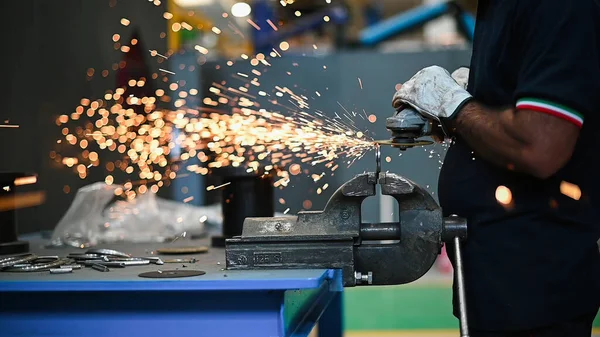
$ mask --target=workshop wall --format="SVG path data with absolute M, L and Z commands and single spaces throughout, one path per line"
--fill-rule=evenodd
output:
M 159 18 L 165 10 L 164 5 L 157 6 L 147 1 L 87 0 L 38 1 L 32 0 L 2 1 L 0 11 L 6 14 L 1 21 L 3 36 L 3 66 L 16 70 L 6 72 L 2 81 L 0 119 L 21 126 L 13 129 L 3 128 L 0 133 L 0 149 L 5 159 L 0 160 L 0 171 L 25 171 L 39 174 L 39 188 L 46 193 L 45 203 L 40 206 L 19 210 L 19 232 L 29 232 L 52 229 L 67 209 L 78 188 L 96 181 L 102 181 L 107 174 L 102 166 L 89 168 L 85 181 L 80 179 L 77 174 L 62 165 L 58 165 L 49 158 L 50 151 L 55 150 L 61 129 L 54 122 L 59 115 L 72 113 L 82 97 L 101 98 L 107 89 L 115 90 L 116 76 L 110 66 L 123 60 L 125 54 L 114 48 L 111 38 L 115 33 L 120 33 L 122 39 L 129 41 L 133 33 L 138 31 L 140 43 L 149 49 L 166 50 L 166 39 L 160 39 L 160 33 L 166 31 L 166 23 Z M 145 53 L 149 69 L 157 69 L 158 65 Z M 125 27 L 119 23 L 124 16 L 130 20 L 130 25 Z M 100 75 L 105 69 L 110 71 L 107 77 Z M 89 69 L 94 69 L 93 76 L 86 75 Z

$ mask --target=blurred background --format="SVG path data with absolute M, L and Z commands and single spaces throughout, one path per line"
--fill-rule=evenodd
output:
M 140 151 L 129 152 L 138 145 L 127 140 L 130 132 L 154 132 L 139 126 L 133 117 L 122 133 L 108 122 L 108 112 L 115 101 L 138 116 L 158 108 L 177 112 L 183 109 L 228 115 L 236 104 L 249 100 L 256 106 L 284 114 L 299 109 L 316 119 L 337 118 L 375 140 L 388 138 L 384 119 L 392 114 L 391 99 L 396 87 L 423 67 L 436 64 L 451 70 L 469 64 L 476 1 L 408 0 L 221 0 L 77 0 L 43 1 L 2 1 L 4 50 L 0 118 L 0 146 L 5 154 L 0 162 L 0 171 L 35 174 L 37 196 L 17 207 L 19 233 L 51 232 L 64 216 L 80 189 L 95 183 L 123 186 L 123 196 L 132 199 L 149 192 L 162 198 L 199 207 L 221 204 L 223 196 L 216 187 L 228 182 L 220 175 L 205 174 L 208 160 L 189 148 L 190 139 L 185 138 L 185 128 L 172 128 L 153 123 L 159 135 L 150 138 L 165 146 L 159 159 L 149 157 L 156 169 L 139 164 Z M 451 313 L 451 267 L 443 254 L 433 270 L 424 278 L 408 286 L 349 289 L 345 297 L 345 329 L 350 336 L 392 336 L 454 333 L 459 325 Z M 321 210 L 333 192 L 353 175 L 375 169 L 374 152 L 367 149 L 359 156 L 338 158 L 314 165 L 307 161 L 286 167 L 285 181 L 275 186 L 275 212 L 292 214 L 302 210 Z M 437 177 L 445 151 L 444 144 L 402 152 L 385 147 L 383 169 L 399 173 L 426 187 L 436 198 Z M 363 221 L 393 221 L 398 208 L 393 199 L 379 196 L 367 199 L 363 205 Z M 299 95 L 306 106 L 287 98 Z M 139 105 L 136 96 L 147 100 Z M 273 101 L 283 97 L 274 109 Z

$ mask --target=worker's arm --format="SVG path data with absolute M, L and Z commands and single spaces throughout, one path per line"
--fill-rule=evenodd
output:
M 482 158 L 505 168 L 522 172 L 544 179 L 554 174 L 568 162 L 574 150 L 580 131 L 580 127 L 574 123 L 547 113 L 526 109 L 509 108 L 500 110 L 487 108 L 472 100 L 464 106 L 456 119 L 450 121 L 449 126 L 457 134 Z
M 448 134 L 456 135 L 467 143 L 480 157 L 506 168 L 521 171 L 540 178 L 546 178 L 553 175 L 568 162 L 573 153 L 585 116 L 600 113 L 600 97 L 597 93 L 600 88 L 600 48 L 597 22 L 600 17 L 600 5 L 593 0 L 584 0 L 577 2 L 548 1 L 542 2 L 526 0 L 519 2 L 516 23 L 512 28 L 516 32 L 514 44 L 519 46 L 521 55 L 518 66 L 505 80 L 515 82 L 514 104 L 503 107 L 489 107 L 470 95 L 457 77 L 438 67 L 425 68 L 403 85 L 394 97 L 394 105 L 409 104 L 426 116 L 440 122 Z

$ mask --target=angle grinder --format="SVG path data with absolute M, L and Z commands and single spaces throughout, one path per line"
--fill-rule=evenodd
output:
M 389 140 L 376 141 L 379 145 L 387 145 L 404 150 L 412 147 L 429 145 L 433 144 L 433 141 L 419 139 L 419 138 L 432 135 L 434 126 L 431 120 L 428 120 L 411 107 L 405 105 L 403 108 L 395 112 L 393 116 L 386 119 L 386 127 L 391 133 L 393 137 Z

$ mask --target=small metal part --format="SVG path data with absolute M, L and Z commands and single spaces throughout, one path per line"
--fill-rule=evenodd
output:
M 66 256 L 68 258 L 76 260 L 103 260 L 108 261 L 108 257 L 104 255 L 97 254 L 93 254 L 81 253 L 82 254 L 76 253 L 72 253 Z
M 111 270 L 108 267 L 100 264 L 92 264 L 91 267 L 92 269 L 103 272 L 108 272 Z
M 73 269 L 71 268 L 64 268 L 60 267 L 62 268 L 53 268 L 48 271 L 52 274 L 61 274 L 72 273 Z
M 28 272 L 45 271 L 59 266 L 67 263 L 70 261 L 67 259 L 59 259 L 49 262 L 35 263 L 35 260 L 30 264 L 26 266 L 16 268 L 18 267 L 11 266 L 4 269 L 5 271 L 14 272 Z
M 59 256 L 38 256 L 35 260 L 36 264 L 37 263 L 49 262 L 54 261 L 59 259 Z
M 127 266 L 125 262 L 115 261 L 83 261 L 83 264 L 87 266 L 101 265 L 109 267 L 125 268 Z
M 367 272 L 367 274 L 363 274 L 360 272 L 355 272 L 355 278 L 357 283 L 359 284 L 366 283 L 370 285 L 373 283 L 373 273 L 371 272 Z
M 37 256 L 33 254 L 27 253 L 28 254 L 23 254 L 11 256 L 0 259 L 0 269 L 6 268 L 17 264 L 24 264 L 31 261 L 36 260 Z
M 59 267 L 64 268 L 77 269 L 81 269 L 82 267 L 82 265 L 78 264 L 68 264 L 66 265 L 62 265 Z
M 150 264 L 150 260 L 140 259 L 138 260 L 119 261 L 114 261 L 122 264 L 125 266 L 133 266 L 146 265 Z
M 164 263 L 160 257 L 144 257 L 141 259 L 146 259 L 150 261 L 152 263 L 158 265 L 163 265 Z
M 187 277 L 200 276 L 206 274 L 206 271 L 192 270 L 165 270 L 161 271 L 155 271 L 142 273 L 137 276 L 145 278 L 178 278 Z
M 375 143 L 375 151 L 376 165 L 376 169 L 375 174 L 377 180 L 381 171 L 381 151 L 379 143 Z
M 85 252 L 88 254 L 106 255 L 113 256 L 123 257 L 126 258 L 131 257 L 131 255 L 123 252 L 111 249 L 101 249 L 97 248 L 95 249 L 89 249 Z
M 203 246 L 200 246 L 196 247 L 168 247 L 157 249 L 156 252 L 160 254 L 170 255 L 181 254 L 187 254 L 204 253 L 208 252 L 208 247 Z
M 11 267 L 16 268 L 20 268 L 32 266 L 31 265 L 30 263 L 26 263 L 24 264 L 16 264 L 11 266 Z
M 172 259 L 162 261 L 165 263 L 194 263 L 198 261 L 194 258 L 179 258 L 177 259 Z

